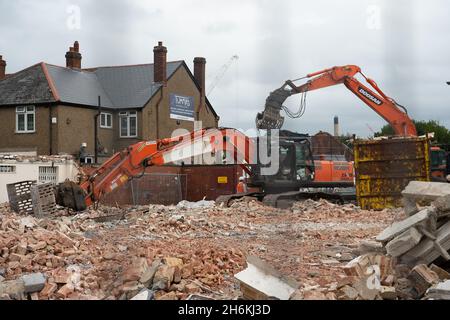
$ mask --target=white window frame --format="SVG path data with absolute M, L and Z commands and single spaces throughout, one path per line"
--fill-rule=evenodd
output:
M 4 164 L 0 165 L 0 174 L 15 174 L 16 172 L 16 166 L 12 165 L 2 165 Z
M 36 110 L 35 106 L 19 106 L 17 107 L 16 108 L 16 133 L 20 134 L 24 134 L 35 133 L 36 131 Z M 33 116 L 33 130 L 28 130 L 28 115 L 29 115 L 32 114 Z M 24 115 L 24 130 L 19 130 L 19 115 Z
M 108 129 L 112 129 L 113 127 L 113 115 L 110 113 L 105 112 L 101 112 L 100 117 L 100 128 Z M 110 118 L 110 125 L 108 125 L 108 118 Z M 104 122 L 102 121 L 105 120 Z
M 120 112 L 119 115 L 119 132 L 120 138 L 134 138 L 138 137 L 138 120 L 137 111 L 129 111 L 127 112 Z M 135 117 L 136 121 L 136 134 L 131 136 L 130 131 L 130 119 Z M 127 120 L 127 135 L 122 135 L 122 118 L 126 118 Z

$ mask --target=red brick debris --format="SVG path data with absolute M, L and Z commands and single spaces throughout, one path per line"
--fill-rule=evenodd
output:
M 292 277 L 301 284 L 301 298 L 337 298 L 335 291 L 348 277 L 343 267 L 350 261 L 359 256 L 358 247 L 361 240 L 372 238 L 402 215 L 402 209 L 377 212 L 365 211 L 353 205 L 336 205 L 323 200 L 316 202 L 311 200 L 295 203 L 291 209 L 276 209 L 244 198 L 228 208 L 213 206 L 202 208 L 151 205 L 120 208 L 102 207 L 75 215 L 62 208 L 56 216 L 41 219 L 13 213 L 6 204 L 0 207 L 0 283 L 17 280 L 24 274 L 41 273 L 46 277 L 45 287 L 37 293 L 19 294 L 0 292 L 0 299 L 94 299 L 123 300 L 132 298 L 146 288 L 152 291 L 155 299 L 186 299 L 192 294 L 199 294 L 216 299 L 235 299 L 242 295 L 233 276 L 246 268 L 246 257 L 250 255 L 258 256 L 281 272 Z

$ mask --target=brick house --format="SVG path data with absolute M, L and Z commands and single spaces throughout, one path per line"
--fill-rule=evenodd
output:
M 35 150 L 39 155 L 60 154 L 78 155 L 82 144 L 87 144 L 86 152 L 95 154 L 95 130 L 98 126 L 98 150 L 103 157 L 107 157 L 129 145 L 141 140 L 153 140 L 170 136 L 175 129 L 186 129 L 190 131 L 194 129 L 194 121 L 203 121 L 203 127 L 217 127 L 219 118 L 205 95 L 205 70 L 206 60 L 202 58 L 194 58 L 194 75 L 184 61 L 167 62 L 167 49 L 160 41 L 154 49 L 154 64 L 105 67 L 83 69 L 81 64 L 82 58 L 77 41 L 66 54 L 66 67 L 57 66 L 42 62 L 10 75 L 6 75 L 6 63 L 0 55 L 0 145 L 0 151 Z M 99 99 L 101 107 L 99 116 Z

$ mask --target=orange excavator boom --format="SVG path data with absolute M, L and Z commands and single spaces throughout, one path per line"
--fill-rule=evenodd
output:
M 280 88 L 271 93 L 266 102 L 265 110 L 257 115 L 256 123 L 258 129 L 280 129 L 284 122 L 284 118 L 280 115 L 280 111 L 285 108 L 283 105 L 287 98 L 293 95 L 302 93 L 340 84 L 344 84 L 347 88 L 392 126 L 396 135 L 403 136 L 417 136 L 416 128 L 413 122 L 408 115 L 406 109 L 395 102 L 395 100 L 387 96 L 378 86 L 375 81 L 366 77 L 358 66 L 352 65 L 346 65 L 327 69 L 312 73 L 301 79 L 309 79 L 305 84 L 298 86 L 289 80 Z M 361 74 L 370 86 L 370 88 L 359 81 L 354 75 Z
M 59 204 L 77 211 L 85 210 L 89 206 L 99 201 L 103 195 L 109 193 L 133 179 L 143 176 L 147 167 L 152 166 L 161 166 L 166 164 L 192 160 L 193 158 L 201 156 L 207 161 L 215 162 L 218 157 L 230 159 L 241 166 L 247 173 L 252 174 L 248 166 L 255 161 L 256 148 L 252 139 L 235 129 L 222 128 L 218 129 L 204 129 L 195 131 L 191 133 L 157 141 L 145 141 L 139 142 L 114 155 L 99 168 L 78 185 L 72 182 L 68 182 L 59 186 L 57 196 Z

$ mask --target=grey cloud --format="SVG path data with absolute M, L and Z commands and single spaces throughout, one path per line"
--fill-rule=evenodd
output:
M 160 39 L 168 46 L 170 60 L 184 59 L 191 67 L 194 56 L 206 56 L 209 79 L 213 78 L 232 55 L 239 54 L 240 60 L 232 65 L 218 85 L 210 99 L 222 119 L 221 125 L 242 128 L 253 128 L 256 113 L 261 111 L 267 95 L 287 80 L 335 65 L 354 64 L 360 65 L 365 73 L 376 81 L 386 93 L 408 107 L 412 117 L 419 119 L 438 119 L 445 125 L 450 126 L 450 115 L 447 110 L 450 99 L 450 86 L 444 85 L 450 78 L 448 31 L 450 24 L 447 14 L 450 4 L 444 0 L 437 0 L 432 2 L 399 0 L 297 1 L 293 0 L 277 1 L 215 1 L 197 0 L 149 1 L 89 0 L 43 1 L 0 1 L 0 52 L 8 61 L 8 72 L 14 72 L 42 60 L 60 65 L 64 64 L 64 53 L 74 40 L 80 40 L 84 66 L 133 64 L 151 62 L 153 45 Z M 286 121 L 286 127 L 312 133 L 321 130 L 331 130 L 333 116 L 338 114 L 344 131 L 367 137 L 371 132 L 367 125 L 377 131 L 385 122 L 345 88 L 341 86 L 311 94 L 308 99 L 308 108 L 304 118 Z M 82 30 L 68 30 L 66 26 L 68 4 L 80 5 L 82 17 Z M 381 29 L 371 29 L 367 26 L 369 6 L 376 6 L 381 12 Z M 286 105 L 297 108 L 299 97 L 291 97 Z

